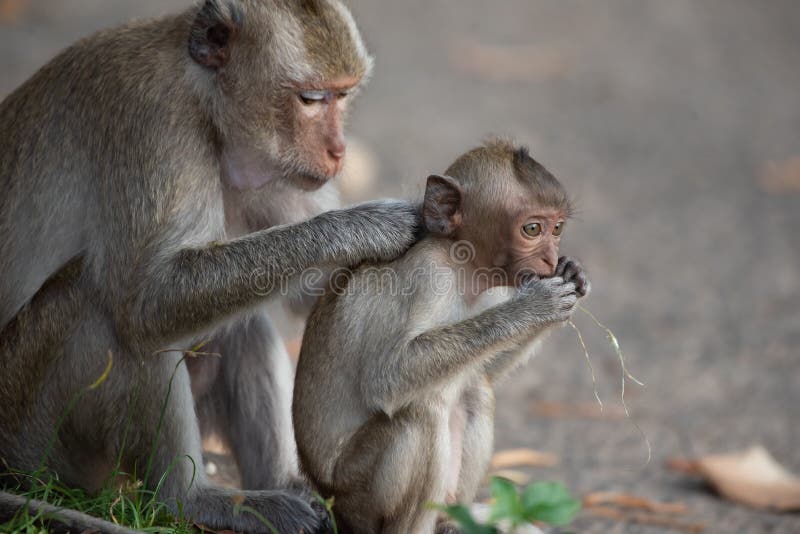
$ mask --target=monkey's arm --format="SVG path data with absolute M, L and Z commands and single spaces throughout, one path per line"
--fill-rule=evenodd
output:
M 533 357 L 543 339 L 543 334 L 549 330 L 542 332 L 537 332 L 530 336 L 522 345 L 500 352 L 486 364 L 485 368 L 488 380 L 493 384 L 505 377 L 515 368 L 524 364 Z M 577 259 L 569 257 L 560 257 L 554 276 L 560 276 L 567 282 L 574 284 L 577 297 L 582 298 L 589 294 L 591 290 L 591 284 L 587 275 L 581 264 Z
M 308 268 L 329 265 L 354 265 L 368 259 L 384 260 L 401 255 L 415 240 L 419 221 L 419 211 L 416 206 L 403 202 L 382 201 L 363 204 L 346 210 L 327 212 L 302 223 L 263 230 L 223 244 L 213 244 L 200 248 L 185 248 L 169 254 L 162 254 L 160 260 L 151 262 L 136 282 L 128 288 L 127 301 L 120 308 L 122 315 L 116 319 L 129 339 L 173 340 L 200 330 L 256 304 L 266 297 L 286 288 L 287 283 Z
M 433 328 L 395 345 L 391 354 L 379 359 L 382 363 L 367 367 L 378 376 L 364 376 L 365 398 L 377 408 L 390 415 L 427 390 L 439 389 L 441 384 L 456 377 L 463 370 L 484 365 L 498 352 L 520 346 L 552 325 L 566 319 L 575 303 L 574 286 L 557 277 L 533 283 L 508 302 L 493 307 L 475 316 L 456 323 Z
M 499 381 L 508 376 L 511 371 L 529 361 L 536 353 L 548 329 L 544 329 L 538 332 L 521 345 L 513 348 L 502 351 L 488 361 L 484 367 L 487 378 L 491 384 L 495 384 Z

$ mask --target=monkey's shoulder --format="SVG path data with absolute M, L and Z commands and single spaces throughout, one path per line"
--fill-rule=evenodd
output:
M 353 270 L 334 274 L 327 292 L 315 307 L 309 320 L 317 327 L 305 333 L 307 337 L 321 337 L 322 331 L 343 329 L 368 339 L 376 332 L 381 332 L 384 337 L 401 336 L 420 322 L 440 321 L 447 322 L 458 318 L 465 313 L 463 299 L 459 296 L 458 273 L 449 258 L 449 241 L 440 239 L 423 239 L 401 257 L 391 262 L 365 264 Z
M 408 307 L 420 302 L 438 300 L 448 300 L 457 296 L 458 282 L 458 265 L 452 261 L 450 251 L 451 241 L 437 238 L 428 238 L 417 243 L 402 256 L 391 262 L 380 264 L 363 266 L 357 270 L 353 279 L 353 288 L 365 289 L 364 295 L 371 299 L 377 294 L 394 297 L 394 304 L 401 307 Z
M 430 273 L 434 273 L 443 278 L 454 277 L 457 273 L 461 261 L 454 257 L 454 248 L 458 245 L 451 240 L 442 238 L 429 237 L 418 242 L 403 256 L 391 263 L 399 272 L 407 273 L 409 277 L 417 277 L 421 274 L 426 275 Z

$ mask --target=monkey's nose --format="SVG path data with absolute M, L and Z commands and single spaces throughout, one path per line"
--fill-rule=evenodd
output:
M 541 257 L 542 261 L 546 266 L 551 276 L 554 273 L 556 269 L 558 261 L 558 254 L 557 249 L 553 248 L 549 248 Z
M 335 161 L 338 162 L 344 158 L 346 152 L 346 148 L 342 146 L 343 147 L 337 147 L 329 148 L 327 152 L 329 157 Z
M 342 171 L 344 164 L 344 150 L 338 151 L 328 149 L 326 152 L 326 160 L 323 164 L 326 174 L 330 176 L 334 176 L 338 174 Z

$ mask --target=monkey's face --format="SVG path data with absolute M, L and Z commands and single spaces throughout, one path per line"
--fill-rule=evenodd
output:
M 426 228 L 432 233 L 471 243 L 475 267 L 497 273 L 490 276 L 490 285 L 519 285 L 530 275 L 541 277 L 552 277 L 557 267 L 560 239 L 567 219 L 572 210 L 572 204 L 564 189 L 555 177 L 529 155 L 527 149 L 502 140 L 493 140 L 460 156 L 447 170 L 445 176 L 433 175 L 428 178 L 423 213 Z
M 236 189 L 254 189 L 276 179 L 285 180 L 305 190 L 318 189 L 341 171 L 346 149 L 343 130 L 346 110 L 355 90 L 369 75 L 372 63 L 349 11 L 337 0 L 278 1 L 267 6 L 257 2 L 226 2 L 207 0 L 199 9 L 189 37 L 189 52 L 193 60 L 206 70 L 203 76 L 211 79 L 214 89 L 210 98 L 213 120 L 219 132 L 223 153 L 223 176 Z
M 300 85 L 289 91 L 287 107 L 292 111 L 287 118 L 289 122 L 280 129 L 279 152 L 285 176 L 304 189 L 317 189 L 341 172 L 346 152 L 346 141 L 344 133 L 344 126 L 347 110 L 360 80 L 356 78 L 341 77 L 333 81 L 321 84 Z
M 534 205 L 530 211 L 521 213 L 519 216 L 512 218 L 513 222 L 507 230 L 506 237 L 498 242 L 506 244 L 507 250 L 501 252 L 500 257 L 505 256 L 502 264 L 506 270 L 508 276 L 517 285 L 524 279 L 525 275 L 534 274 L 542 278 L 554 275 L 558 260 L 560 239 L 565 228 L 567 215 L 553 208 L 541 208 Z
M 474 242 L 478 267 L 502 271 L 505 284 L 519 287 L 531 274 L 541 278 L 546 278 L 554 275 L 558 260 L 560 240 L 566 225 L 567 215 L 564 211 L 554 208 L 541 206 L 534 202 L 524 203 L 514 194 L 515 200 L 504 199 L 494 206 L 485 208 L 479 213 L 471 213 L 468 209 L 464 215 L 464 223 L 459 233 L 462 238 Z

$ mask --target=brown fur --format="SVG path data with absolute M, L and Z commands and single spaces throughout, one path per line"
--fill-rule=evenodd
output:
M 334 497 L 337 518 L 346 533 L 407 533 L 452 532 L 452 525 L 439 521 L 426 503 L 471 502 L 488 467 L 493 441 L 494 383 L 530 355 L 545 331 L 569 318 L 578 299 L 589 291 L 589 282 L 578 262 L 569 258 L 550 259 L 559 242 L 552 234 L 554 224 L 566 217 L 569 210 L 563 187 L 522 149 L 509 143 L 492 142 L 459 158 L 446 175 L 429 177 L 422 215 L 431 234 L 401 258 L 388 263 L 365 265 L 338 282 L 313 310 L 303 341 L 295 384 L 293 417 L 302 469 L 326 497 Z M 512 299 L 482 310 L 483 291 L 494 285 L 517 285 Z M 541 237 L 524 238 L 520 227 L 533 218 L 546 227 Z M 470 245 L 475 255 L 460 259 L 452 247 Z M 481 271 L 495 271 L 498 277 L 479 280 Z M 493 261 L 500 251 L 508 256 L 500 265 Z
M 282 489 L 293 483 L 295 467 L 289 411 L 291 371 L 285 351 L 262 305 L 306 269 L 396 257 L 414 241 L 419 221 L 417 209 L 408 203 L 384 201 L 316 215 L 330 205 L 324 192 L 341 165 L 346 99 L 339 98 L 343 78 L 352 90 L 369 70 L 370 60 L 346 10 L 335 0 L 318 0 L 316 10 L 299 12 L 290 0 L 208 0 L 182 13 L 101 32 L 71 45 L 0 103 L 0 129 L 14 134 L 0 136 L 0 406 L 0 457 L 13 469 L 30 470 L 39 465 L 54 430 L 58 434 L 47 464 L 67 484 L 95 490 L 115 466 L 141 477 L 151 490 L 166 473 L 158 498 L 211 528 L 257 531 L 266 527 L 250 514 L 233 515 L 233 492 L 208 484 L 201 467 L 200 427 L 182 351 L 205 339 L 224 356 L 221 365 L 192 364 L 203 429 L 223 432 L 242 470 L 246 501 L 283 532 L 315 531 L 324 513 L 311 507 L 308 492 Z M 100 386 L 82 395 L 106 367 L 109 351 L 115 359 L 110 375 Z M 303 104 L 300 87 L 326 91 L 324 101 Z M 82 398 L 56 429 L 65 407 L 80 393 Z M 314 34 L 315 50 L 305 46 L 306 35 Z M 319 35 L 317 25 L 332 29 Z

